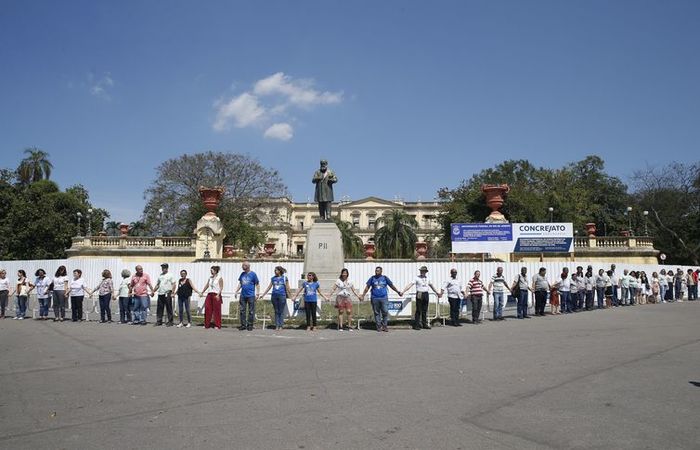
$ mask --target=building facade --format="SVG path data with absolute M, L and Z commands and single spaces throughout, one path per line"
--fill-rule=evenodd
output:
M 437 202 L 417 202 L 391 201 L 375 197 L 368 197 L 360 200 L 334 202 L 332 208 L 332 216 L 339 216 L 341 220 L 353 224 L 355 234 L 362 239 L 363 244 L 372 243 L 381 217 L 388 214 L 393 210 L 401 210 L 416 220 L 418 227 L 415 231 L 419 242 L 426 242 L 437 239 L 441 230 L 437 219 L 441 205 Z M 307 231 L 319 216 L 317 204 L 309 202 L 299 203 L 291 201 L 288 197 L 267 200 L 260 208 L 262 210 L 260 226 L 266 231 L 268 244 L 274 244 L 274 254 L 278 256 L 303 256 L 305 248 Z

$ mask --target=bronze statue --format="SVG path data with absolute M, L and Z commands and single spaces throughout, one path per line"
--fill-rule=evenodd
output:
M 333 184 L 338 181 L 334 172 L 328 168 L 328 162 L 325 160 L 320 160 L 320 169 L 316 171 L 313 176 L 312 181 L 316 186 L 315 191 L 314 201 L 318 203 L 320 220 L 323 221 L 327 221 L 331 220 L 331 206 L 334 199 L 333 196 Z

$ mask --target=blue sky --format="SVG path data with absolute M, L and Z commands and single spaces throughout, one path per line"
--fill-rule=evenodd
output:
M 697 161 L 700 138 L 700 4 L 696 1 L 278 1 L 77 1 L 55 2 L 3 0 L 0 15 L 0 167 L 16 167 L 26 146 L 37 146 L 50 153 L 55 169 L 53 178 L 63 187 L 83 182 L 96 205 L 107 209 L 117 221 L 134 221 L 143 210 L 143 192 L 153 178 L 156 165 L 169 158 L 205 150 L 248 153 L 280 171 L 294 200 L 304 200 L 313 193 L 310 178 L 321 157 L 328 158 L 340 179 L 335 195 L 356 199 L 371 195 L 429 200 L 441 186 L 453 187 L 480 170 L 512 158 L 526 158 L 539 165 L 557 167 L 593 153 L 604 157 L 610 172 L 625 179 L 636 169 L 677 160 Z

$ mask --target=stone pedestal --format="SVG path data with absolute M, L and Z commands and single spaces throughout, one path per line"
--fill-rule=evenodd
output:
M 206 251 L 209 251 L 208 259 L 222 259 L 223 255 L 223 242 L 226 235 L 219 217 L 207 213 L 199 220 L 195 231 L 196 237 L 196 243 L 195 256 L 197 260 L 207 259 Z
M 304 262 L 304 273 L 311 272 L 315 272 L 318 278 L 324 293 L 328 291 L 337 279 L 344 265 L 344 255 L 341 235 L 340 231 L 334 222 L 315 222 L 307 232 L 306 248 Z

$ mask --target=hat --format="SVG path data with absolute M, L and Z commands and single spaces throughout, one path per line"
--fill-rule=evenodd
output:
M 161 267 L 167 268 L 169 267 L 168 263 L 163 263 L 162 262 Z
M 419 271 L 424 272 L 422 271 L 428 272 L 428 268 L 425 266 L 421 266 L 419 269 Z

